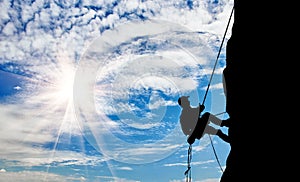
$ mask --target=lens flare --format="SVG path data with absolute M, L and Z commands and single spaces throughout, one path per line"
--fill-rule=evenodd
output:
M 213 52 L 200 38 L 198 32 L 193 32 L 179 25 L 167 22 L 153 21 L 144 22 L 132 22 L 123 25 L 113 30 L 107 31 L 90 45 L 82 57 L 76 71 L 74 83 L 74 102 L 76 117 L 79 122 L 85 138 L 99 151 L 110 158 L 121 162 L 138 164 L 154 162 L 163 159 L 175 152 L 186 143 L 186 139 L 181 130 L 178 120 L 180 109 L 176 101 L 180 95 L 189 95 L 195 106 L 203 96 L 208 82 L 204 65 L 210 62 Z M 203 141 L 201 145 L 207 145 L 208 142 Z

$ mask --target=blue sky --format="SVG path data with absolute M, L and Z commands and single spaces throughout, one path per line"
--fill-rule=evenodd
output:
M 179 125 L 178 118 L 180 111 L 176 101 L 180 95 L 190 95 L 191 105 L 196 106 L 202 102 L 217 56 L 233 4 L 233 0 L 213 1 L 171 1 L 111 0 L 107 1 L 93 0 L 58 1 L 54 0 L 29 1 L 4 0 L 0 2 L 0 108 L 0 181 L 11 179 L 18 181 L 161 181 L 175 182 L 185 181 L 184 172 L 187 168 L 187 153 L 188 145 Z M 192 172 L 193 181 L 210 182 L 219 181 L 222 174 L 207 135 L 200 140 L 193 143 Z M 225 45 L 230 35 L 230 25 L 205 103 L 205 110 L 215 114 L 225 112 L 225 99 L 222 82 L 222 71 L 226 65 Z M 228 144 L 213 136 L 213 142 L 223 169 L 230 148 Z M 227 118 L 225 113 L 219 118 Z M 226 132 L 226 128 L 221 129 Z

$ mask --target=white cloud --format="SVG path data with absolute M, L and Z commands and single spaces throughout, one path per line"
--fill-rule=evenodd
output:
M 74 109 L 70 105 L 60 103 L 61 99 L 58 103 L 53 102 L 55 97 L 51 99 L 47 90 L 44 92 L 39 92 L 35 95 L 31 95 L 28 99 L 22 100 L 20 104 L 0 104 L 0 125 L 4 127 L 0 127 L 0 141 L 2 148 L 0 151 L 0 158 L 9 161 L 16 161 L 16 165 L 31 166 L 35 166 L 52 163 L 53 162 L 62 162 L 62 165 L 70 165 L 70 162 L 63 162 L 66 161 L 72 161 L 72 164 L 80 165 L 95 162 L 103 162 L 104 158 L 98 159 L 95 157 L 89 157 L 84 154 L 71 151 L 57 151 L 54 149 L 48 149 L 41 147 L 47 143 L 54 143 L 55 145 L 61 143 L 60 139 L 63 134 L 71 135 L 80 137 L 82 134 L 80 129 L 80 125 L 76 120 L 74 114 Z M 71 143 L 69 143 L 70 147 L 71 149 Z M 54 90 L 50 90 L 51 93 Z
M 10 22 L 7 24 L 6 25 L 3 30 L 3 32 L 6 36 L 10 36 L 14 34 L 16 32 L 16 28 L 12 22 Z
M 109 176 L 97 176 L 95 177 L 97 181 L 99 179 L 101 181 L 111 181 L 126 182 L 139 182 L 141 181 L 135 180 L 131 180 L 129 179 L 116 177 L 112 176 L 113 177 Z
M 19 86 L 15 86 L 14 88 L 13 86 L 13 89 L 18 90 L 23 89 Z
M 193 166 L 201 165 L 216 162 L 213 160 L 209 160 L 207 161 L 197 161 L 193 162 Z M 171 163 L 167 164 L 165 164 L 163 165 L 167 167 L 180 166 L 185 166 L 188 164 L 186 163 Z
M 7 37 L 2 36 L 3 41 L 9 40 L 13 37 L 19 37 L 18 41 L 24 39 L 30 39 L 33 44 L 40 37 L 42 38 L 48 35 L 52 38 L 52 42 L 48 42 L 46 48 L 42 45 L 36 47 L 29 52 L 22 53 L 28 57 L 34 52 L 43 52 L 44 49 L 50 49 L 56 47 L 56 43 L 68 41 L 69 34 L 75 33 L 78 41 L 73 43 L 75 48 L 68 51 L 80 54 L 85 45 L 92 41 L 93 36 L 100 36 L 99 27 L 109 26 L 113 27 L 121 22 L 119 15 L 130 12 L 133 16 L 136 13 L 152 18 L 178 23 L 189 28 L 189 29 L 221 35 L 224 33 L 226 23 L 233 4 L 233 0 L 224 1 L 220 2 L 215 12 L 211 13 L 209 2 L 193 1 L 194 9 L 189 10 L 185 5 L 181 5 L 171 2 L 155 0 L 142 2 L 134 1 L 122 1 L 114 7 L 112 13 L 107 17 L 105 17 L 103 11 L 107 10 L 112 7 L 112 1 L 95 2 L 93 1 L 84 1 L 83 5 L 87 7 L 93 5 L 100 6 L 103 8 L 97 12 L 95 10 L 82 7 L 73 7 L 72 3 L 64 5 L 70 8 L 63 9 L 52 2 L 48 3 L 50 8 L 43 8 L 47 3 L 43 1 L 34 2 L 29 6 L 24 4 L 20 5 L 22 8 L 21 20 L 13 19 L 8 22 L 2 32 L 11 36 Z M 3 22 L 9 20 L 8 12 L 17 12 L 14 6 L 10 9 L 9 2 L 1 2 L 2 5 L 1 18 Z M 4 47 L 1 47 L 1 55 L 9 60 L 22 61 L 22 57 L 15 59 L 9 55 L 10 47 L 19 44 L 16 42 L 11 42 Z M 15 31 L 15 27 L 19 27 L 26 22 L 26 31 L 15 34 L 11 33 Z M 58 18 L 62 11 L 67 16 Z M 94 19 L 96 14 L 102 19 L 101 23 L 98 18 Z M 61 33 L 65 34 L 65 37 L 58 38 Z M 94 26 L 94 21 L 98 21 L 97 26 Z M 56 55 L 53 51 L 49 56 Z M 23 52 L 23 49 L 18 50 Z M 23 31 L 21 29 L 17 31 Z
M 103 162 L 109 161 L 109 158 L 96 156 L 89 156 L 82 153 L 71 151 L 65 151 L 45 149 L 18 143 L 16 143 L 12 146 L 8 146 L 5 144 L 7 148 L 1 151 L 1 155 L 0 159 L 5 160 L 5 165 L 20 166 L 28 166 L 28 167 L 45 165 L 46 166 L 52 163 L 57 163 L 58 166 L 84 165 L 98 165 Z
M 213 178 L 209 179 L 201 180 L 198 182 L 218 182 L 221 180 L 218 178 Z
M 23 182 L 29 182 L 27 181 L 33 182 L 48 181 L 55 182 L 59 182 L 78 181 L 85 181 L 85 179 L 84 177 L 80 177 L 64 176 L 51 173 L 41 172 L 28 171 L 12 172 L 7 171 L 3 173 L 0 173 L 0 181 L 11 182 L 16 182 L 14 181 Z
M 183 135 L 177 131 L 178 129 L 174 132 L 174 131 L 160 140 L 151 142 L 141 143 L 131 143 L 127 142 L 121 138 L 116 137 L 109 132 L 99 132 L 97 128 L 90 128 L 93 136 L 97 142 L 94 144 L 101 148 L 101 152 L 106 156 L 117 161 L 132 164 L 141 164 L 153 162 L 164 158 L 179 150 L 179 149 L 185 140 Z
M 134 170 L 130 167 L 119 167 L 116 169 L 127 171 L 131 171 Z
M 6 170 L 2 168 L 3 169 L 0 169 L 1 174 L 2 172 L 6 172 Z
M 2 9 L 0 13 L 0 19 L 1 25 L 3 25 L 2 22 L 10 21 L 9 20 L 10 18 L 8 12 L 9 12 L 10 2 L 8 1 L 2 1 L 1 0 L 0 5 L 2 8 Z
M 223 83 L 216 83 L 218 84 L 214 84 L 210 85 L 210 90 L 219 89 L 223 89 Z M 205 90 L 207 88 L 206 86 Z

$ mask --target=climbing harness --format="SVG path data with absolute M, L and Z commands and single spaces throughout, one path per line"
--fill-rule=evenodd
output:
M 190 144 L 188 149 L 187 156 L 188 156 L 187 159 L 187 169 L 184 173 L 184 174 L 186 177 L 186 182 L 191 182 L 191 168 L 192 152 L 192 144 Z M 217 156 L 216 151 L 212 142 L 211 136 L 209 134 L 211 144 L 213 149 L 214 155 L 215 155 L 220 168 L 223 173 L 223 170 L 220 164 L 219 160 Z M 227 112 L 222 112 L 214 115 L 217 115 L 215 116 L 219 115 L 224 114 Z
M 204 105 L 208 92 L 216 67 L 222 48 L 229 25 L 234 11 L 234 7 L 233 5 L 231 12 L 226 28 L 218 53 L 217 58 L 216 58 L 212 73 L 210 77 L 210 79 L 205 93 L 204 98 L 202 102 L 202 105 Z M 192 144 L 190 144 L 188 150 L 187 165 L 187 169 L 184 174 L 185 174 L 186 178 L 186 182 L 191 182 L 191 168 L 192 150 Z M 210 142 L 212 146 L 215 157 L 220 168 L 223 173 L 223 170 L 220 163 L 214 147 L 210 134 L 209 136 Z

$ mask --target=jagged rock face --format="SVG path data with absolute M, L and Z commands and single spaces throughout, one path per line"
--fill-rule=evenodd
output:
M 234 21 L 231 37 L 227 43 L 226 52 L 226 67 L 223 72 L 225 80 L 226 96 L 226 109 L 231 118 L 232 124 L 229 128 L 228 134 L 231 138 L 231 150 L 226 162 L 226 168 L 221 178 L 221 182 L 235 182 L 259 180 L 262 177 L 268 176 L 267 173 L 269 166 L 267 161 L 271 151 L 266 145 L 266 135 L 269 131 L 264 127 L 266 122 L 271 122 L 267 112 L 268 108 L 275 108 L 271 101 L 275 97 L 271 97 L 269 92 L 276 86 L 268 83 L 271 75 L 266 73 L 269 52 L 266 50 L 271 46 L 275 47 L 275 45 L 270 45 L 270 37 L 267 33 L 272 27 L 261 23 L 265 22 L 266 18 L 262 13 L 260 5 L 255 2 L 240 0 L 235 0 Z

